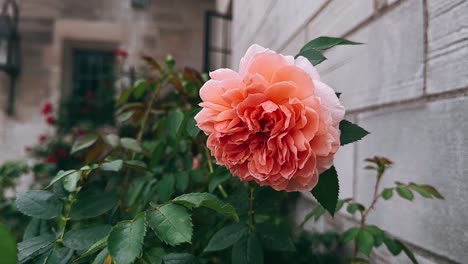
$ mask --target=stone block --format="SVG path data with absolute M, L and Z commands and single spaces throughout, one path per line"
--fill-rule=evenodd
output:
M 295 56 L 299 51 L 306 43 L 307 42 L 306 37 L 306 33 L 304 29 L 300 31 L 291 39 L 291 40 L 287 42 L 283 48 L 277 51 L 285 55 L 288 55 Z
M 371 134 L 357 144 L 358 169 L 364 167 L 363 159 L 376 155 L 386 156 L 396 162 L 383 179 L 382 187 L 394 186 L 394 181 L 423 183 L 435 186 L 445 197 L 445 201 L 424 199 L 415 193 L 415 200 L 411 202 L 395 196 L 391 201 L 383 201 L 378 204 L 376 210 L 371 213 L 369 220 L 402 239 L 437 254 L 462 263 L 468 259 L 466 248 L 468 223 L 468 202 L 467 198 L 468 186 L 466 179 L 468 172 L 468 153 L 466 148 L 468 141 L 468 97 L 464 97 L 427 103 L 421 103 L 390 111 L 381 111 L 358 115 L 358 121 L 361 126 L 369 130 Z M 355 196 L 357 200 L 366 204 L 370 202 L 376 177 L 370 172 L 359 169 L 356 175 Z
M 374 1 L 372 0 L 346 1 L 348 0 L 335 0 L 326 6 L 307 26 L 307 38 L 312 39 L 321 36 L 330 36 L 339 37 L 350 31 L 362 22 L 371 17 L 374 12 Z
M 356 46 L 337 46 L 324 54 L 330 59 L 320 65 L 319 70 L 325 81 L 338 91 L 343 92 L 342 101 L 348 110 L 352 110 L 371 106 L 414 98 L 421 96 L 423 92 L 424 48 L 424 37 L 423 8 L 421 0 L 404 2 L 367 26 L 347 38 L 364 43 L 364 45 Z
M 427 89 L 428 93 L 437 93 L 462 88 L 468 87 L 468 5 L 468 1 L 462 0 L 454 0 L 444 1 L 428 0 L 428 13 L 429 17 L 428 26 L 428 53 L 427 76 Z
M 309 21 L 320 9 L 328 0 L 317 0 L 313 1 L 307 0 L 296 0 L 294 1 L 277 1 L 272 10 L 268 13 L 268 17 L 262 25 L 258 33 L 254 35 L 252 40 L 255 42 L 261 41 L 268 47 L 272 49 L 279 49 L 300 30 L 301 27 L 305 27 Z

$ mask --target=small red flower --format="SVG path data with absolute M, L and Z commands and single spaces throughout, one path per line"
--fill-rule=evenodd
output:
M 91 90 L 87 90 L 85 94 L 85 97 L 88 99 L 92 99 L 94 96 L 94 92 Z
M 41 112 L 43 115 L 47 115 L 51 113 L 52 113 L 53 109 L 53 105 L 49 102 L 45 104 L 44 105 L 42 108 Z
M 63 149 L 60 148 L 56 150 L 57 155 L 60 157 L 62 157 L 62 158 L 67 156 L 69 154 Z
M 78 136 L 82 136 L 86 134 L 88 132 L 84 129 L 80 128 L 78 128 L 77 132 Z
M 124 50 L 118 48 L 114 50 L 114 55 L 117 57 L 127 58 L 128 56 L 128 52 Z
M 47 137 L 45 136 L 47 135 L 40 135 L 39 138 L 40 143 L 46 142 L 45 141 Z
M 56 156 L 49 156 L 47 159 L 47 163 L 49 163 L 53 164 L 57 163 L 58 160 Z
M 51 125 L 55 124 L 56 120 L 55 117 L 51 116 L 48 116 L 46 119 L 46 123 L 50 125 Z
M 33 149 L 29 146 L 26 146 L 25 148 L 25 152 L 31 152 L 32 150 Z
M 155 81 L 155 77 L 154 76 L 150 76 L 147 78 L 147 82 L 149 83 L 153 83 Z

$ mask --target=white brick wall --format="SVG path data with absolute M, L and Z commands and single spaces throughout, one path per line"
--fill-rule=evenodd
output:
M 366 44 L 361 46 L 337 47 L 326 53 L 328 59 L 318 67 L 323 79 L 338 91 L 343 92 L 342 101 L 348 111 L 348 118 L 357 122 L 373 134 L 356 144 L 342 148 L 336 157 L 336 165 L 340 173 L 341 187 L 341 197 L 354 197 L 363 202 L 368 202 L 374 178 L 362 170 L 364 158 L 375 155 L 385 155 L 397 162 L 383 183 L 390 185 L 396 180 L 426 183 L 437 186 L 446 197 L 445 201 L 425 200 L 418 198 L 412 203 L 397 198 L 392 202 L 382 202 L 370 220 L 414 247 L 421 263 L 466 263 L 468 239 L 468 209 L 467 202 L 468 184 L 465 178 L 468 172 L 468 0 L 392 0 L 264 1 L 233 0 L 233 67 L 237 68 L 239 59 L 253 42 L 293 56 L 309 40 L 322 35 L 345 37 Z M 405 257 L 390 258 L 388 252 L 381 250 L 375 256 L 376 263 L 409 263 Z M 309 199 L 305 198 L 299 205 L 298 218 L 304 215 L 307 207 L 312 205 Z M 350 224 L 335 220 L 332 226 L 336 228 Z M 326 228 L 327 224 L 322 222 L 314 227 L 320 229 Z

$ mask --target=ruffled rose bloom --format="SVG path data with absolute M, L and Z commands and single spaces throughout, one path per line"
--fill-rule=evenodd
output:
M 306 58 L 300 56 L 296 60 L 291 56 L 284 56 L 254 44 L 248 50 L 240 63 L 239 72 L 228 69 L 220 69 L 210 73 L 211 80 L 205 83 L 200 91 L 202 109 L 195 117 L 198 127 L 208 135 L 207 145 L 218 164 L 224 165 L 236 176 L 245 181 L 254 181 L 263 186 L 268 185 L 276 190 L 297 191 L 309 191 L 317 184 L 319 175 L 332 166 L 334 156 L 340 145 L 340 136 L 339 123 L 343 119 L 345 111 L 332 88 L 321 82 L 317 71 Z

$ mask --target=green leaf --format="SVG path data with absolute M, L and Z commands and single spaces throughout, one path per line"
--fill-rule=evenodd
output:
M 318 184 L 314 188 L 311 192 L 320 204 L 333 216 L 335 212 L 339 194 L 339 189 L 338 176 L 334 165 L 327 170 L 320 175 Z
M 165 202 L 171 199 L 175 192 L 175 179 L 174 175 L 164 175 L 161 180 L 157 182 L 156 189 L 156 193 L 158 197 L 161 202 Z
M 120 264 L 129 264 L 133 262 L 141 253 L 145 235 L 146 229 L 145 223 L 144 214 L 138 214 L 133 220 L 120 222 L 115 226 L 112 229 L 107 240 L 107 248 L 114 261 Z
M 312 40 L 302 47 L 300 51 L 302 52 L 302 51 L 313 48 L 317 50 L 322 51 L 329 49 L 337 45 L 358 45 L 363 43 L 361 43 L 355 42 L 340 38 L 339 38 L 323 36 Z
M 369 256 L 371 252 L 374 245 L 374 239 L 372 235 L 372 234 L 365 230 L 359 230 L 359 231 L 356 237 L 356 242 L 358 246 L 360 251 L 367 256 Z
M 255 264 L 264 263 L 264 259 L 262 246 L 256 234 L 252 233 L 246 238 L 240 240 L 234 244 L 232 251 L 232 264 Z
M 311 212 L 306 215 L 303 221 L 304 224 L 308 221 L 313 217 L 314 217 L 314 221 L 316 221 L 324 214 L 326 210 L 322 206 L 318 206 L 311 211 Z
M 209 192 L 213 192 L 217 187 L 219 185 L 230 179 L 232 177 L 230 173 L 228 172 L 229 173 L 225 173 L 218 175 L 214 175 L 210 180 L 208 188 Z
M 87 134 L 76 139 L 75 143 L 73 145 L 71 150 L 71 154 L 75 153 L 79 151 L 87 148 L 91 146 L 96 142 L 98 138 L 97 135 L 91 134 Z
M 148 170 L 147 164 L 142 161 L 138 160 L 127 160 L 123 162 L 126 167 L 138 170 Z
M 23 240 L 27 240 L 33 237 L 40 236 L 38 235 L 46 234 L 50 233 L 50 228 L 46 220 L 39 219 L 35 218 L 32 218 L 25 230 L 23 236 Z
M 342 120 L 339 125 L 339 128 L 341 132 L 340 138 L 341 146 L 360 140 L 370 133 L 369 132 L 357 125 L 347 120 Z
M 382 198 L 385 200 L 389 200 L 393 195 L 393 189 L 391 188 L 387 188 L 383 190 L 382 194 Z
M 112 161 L 103 163 L 100 165 L 100 169 L 104 171 L 112 171 L 117 172 L 121 170 L 124 162 L 121 160 L 116 160 Z
M 103 248 L 100 253 L 97 255 L 92 263 L 93 264 L 104 264 L 106 259 L 109 255 L 109 252 L 107 248 Z
M 16 264 L 17 262 L 17 252 L 16 241 L 14 237 L 8 230 L 4 225 L 0 224 L 0 259 L 2 263 L 7 264 Z
M 65 189 L 69 192 L 73 192 L 76 191 L 78 182 L 80 180 L 81 176 L 81 171 L 76 171 L 68 175 L 64 178 L 63 185 Z
M 87 191 L 83 192 L 79 192 L 76 203 L 73 206 L 70 213 L 70 217 L 74 220 L 78 220 L 92 218 L 101 215 L 110 210 L 114 207 L 118 200 L 118 195 L 114 193 L 110 193 L 102 192 L 95 193 L 91 191 Z
M 129 119 L 133 116 L 134 112 L 132 111 L 126 111 L 128 112 L 123 112 L 118 114 L 116 118 L 117 122 L 121 124 L 125 123 L 126 121 L 131 120 Z M 116 144 L 119 145 L 119 144 L 120 143 Z
M 135 139 L 131 138 L 121 138 L 120 141 L 122 147 L 124 148 L 138 153 L 138 152 L 142 152 L 142 149 L 139 142 Z
M 146 81 L 142 80 L 137 80 L 134 86 L 133 97 L 134 95 L 135 99 L 140 99 L 143 95 L 147 89 L 148 88 L 148 84 Z
M 430 185 L 419 185 L 429 191 L 433 196 L 439 199 L 444 199 L 444 198 L 439 192 L 436 188 Z
M 177 191 L 181 192 L 185 192 L 187 189 L 189 185 L 189 174 L 186 172 L 181 172 L 183 173 L 178 173 L 175 177 L 176 184 L 175 184 Z
M 403 252 L 404 252 L 411 261 L 414 264 L 419 264 L 415 256 L 412 251 L 407 248 L 404 244 L 398 241 L 401 244 Z
M 174 203 L 182 204 L 190 209 L 194 207 L 196 208 L 202 206 L 216 211 L 222 213 L 229 215 L 235 219 L 233 220 L 239 221 L 238 216 L 234 207 L 228 203 L 223 202 L 214 195 L 209 193 L 189 193 L 177 197 L 173 199 Z
M 184 114 L 179 110 L 171 111 L 167 118 L 169 136 L 175 139 L 179 133 L 179 130 L 183 122 L 184 118 Z
M 71 259 L 73 256 L 73 250 L 66 248 L 53 247 L 52 249 L 44 253 L 33 260 L 32 263 L 37 264 L 54 264 L 71 263 Z
M 382 244 L 385 237 L 385 234 L 383 230 L 382 230 L 378 227 L 374 225 L 370 225 L 365 227 L 365 230 L 371 234 L 373 234 L 372 235 L 374 239 L 374 245 L 375 247 L 379 247 Z
M 190 213 L 182 206 L 175 204 L 167 204 L 153 210 L 147 211 L 147 220 L 149 225 L 155 232 L 158 237 L 163 241 L 171 245 L 178 245 L 185 242 L 190 242 L 192 237 L 193 230 L 192 226 Z
M 163 257 L 164 264 L 191 264 L 195 263 L 195 256 L 191 255 L 193 254 L 185 253 L 172 253 L 168 254 Z
M 159 142 L 155 148 L 154 149 L 151 155 L 150 167 L 153 168 L 157 165 L 158 165 L 162 154 L 164 153 L 166 146 L 163 142 Z
M 345 243 L 350 241 L 354 239 L 355 239 L 358 234 L 360 230 L 360 228 L 356 227 L 354 227 L 347 230 L 347 231 L 343 233 L 342 239 Z
M 46 189 L 50 187 L 57 182 L 63 178 L 75 172 L 77 170 L 68 170 L 66 171 L 60 170 L 57 174 L 49 184 L 46 188 Z
M 295 57 L 296 58 L 300 56 L 302 56 L 306 58 L 310 61 L 313 66 L 317 65 L 326 60 L 326 58 L 322 53 L 322 52 L 316 49 L 312 48 L 304 50 L 303 50 L 298 53 Z
M 396 188 L 396 190 L 399 196 L 405 199 L 412 201 L 414 198 L 414 196 L 410 189 L 402 185 L 398 185 Z
M 347 211 L 351 214 L 353 214 L 358 210 L 362 212 L 365 211 L 365 207 L 362 204 L 358 203 L 349 203 L 347 207 Z
M 27 191 L 29 192 L 18 193 L 16 200 L 16 205 L 19 210 L 24 214 L 33 217 L 41 219 L 52 219 L 56 217 L 61 214 L 62 208 L 62 203 L 53 193 L 45 191 L 39 190 Z
M 89 172 L 94 170 L 100 167 L 98 166 L 100 165 L 93 163 L 91 164 L 89 164 L 84 166 L 79 169 L 82 171 L 87 171 Z
M 146 249 L 143 254 L 143 259 L 149 264 L 162 264 L 164 254 L 165 256 L 166 254 L 163 248 L 159 247 L 152 247 L 154 248 Z
M 54 235 L 50 234 L 38 236 L 18 243 L 18 263 L 21 264 L 26 262 L 47 251 L 51 249 L 54 244 L 56 239 Z
M 186 127 L 186 131 L 189 136 L 193 139 L 195 139 L 198 135 L 200 133 L 200 129 L 197 127 L 196 122 L 193 115 L 188 115 L 187 118 Z
M 125 195 L 125 199 L 123 201 L 127 207 L 132 207 L 137 201 L 137 200 L 140 196 L 144 187 L 148 184 L 148 181 L 144 179 L 140 178 L 136 178 L 130 182 L 130 184 L 127 190 Z
M 413 183 L 410 183 L 408 187 L 412 189 L 421 195 L 422 197 L 426 198 L 431 199 L 433 198 L 431 192 L 426 189 L 423 187 Z
M 116 103 L 117 106 L 121 106 L 123 104 L 127 102 L 133 91 L 134 90 L 130 88 L 125 90 L 121 93 L 121 94 L 119 98 Z
M 97 242 L 108 235 L 110 230 L 111 230 L 111 226 L 107 225 L 102 225 L 98 226 L 78 229 L 74 229 L 68 232 L 64 235 L 63 244 L 67 247 L 71 249 L 78 250 L 86 250 L 88 249 Z
M 403 248 L 401 243 L 399 241 L 391 239 L 392 238 L 385 237 L 383 241 L 387 248 L 391 253 L 394 256 L 399 255 L 401 252 Z
M 338 200 L 336 208 L 336 212 L 340 210 L 346 202 L 350 202 L 348 200 L 344 200 L 340 199 L 341 200 Z
M 281 226 L 267 223 L 256 225 L 255 230 L 260 239 L 261 243 L 265 249 L 273 251 L 293 252 L 296 251 L 293 240 L 291 239 L 289 230 L 286 225 L 279 225 Z
M 246 234 L 247 230 L 247 226 L 242 223 L 236 223 L 231 225 L 224 227 L 217 231 L 210 240 L 207 246 L 204 250 L 206 252 L 223 250 L 230 247 Z
M 75 260 L 77 261 L 92 255 L 94 254 L 101 249 L 102 249 L 106 246 L 107 240 L 108 237 L 104 237 L 104 238 L 98 241 L 88 248 L 86 252 L 84 253 L 77 259 Z M 107 248 L 104 249 L 107 251 Z
M 113 148 L 114 148 L 118 147 L 120 143 L 120 139 L 118 135 L 112 134 L 108 134 L 103 137 L 103 139 L 105 143 Z

